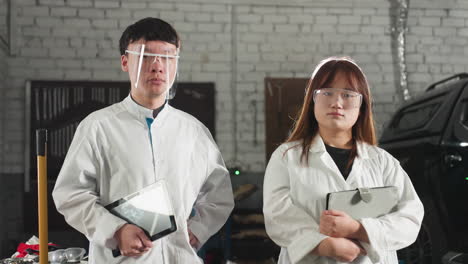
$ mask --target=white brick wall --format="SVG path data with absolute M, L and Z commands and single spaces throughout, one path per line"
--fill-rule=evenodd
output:
M 233 127 L 237 124 L 237 158 L 246 170 L 262 171 L 265 166 L 265 147 L 263 83 L 265 77 L 308 77 L 318 61 L 329 55 L 349 55 L 354 57 L 368 75 L 374 96 L 376 121 L 379 132 L 392 113 L 394 105 L 398 104 L 395 76 L 396 66 L 391 47 L 390 2 L 385 0 L 319 1 L 271 1 L 191 0 L 160 1 L 136 0 L 131 2 L 102 0 L 17 0 L 16 5 L 18 56 L 10 59 L 9 76 L 11 84 L 6 92 L 4 118 L 22 110 L 24 81 L 30 79 L 61 79 L 126 80 L 126 75 L 120 71 L 117 48 L 120 35 L 124 28 L 138 19 L 148 16 L 158 16 L 173 24 L 182 37 L 182 47 L 179 81 L 214 81 L 216 85 L 216 127 L 219 146 L 229 166 L 235 160 Z M 428 0 L 414 0 L 409 11 L 407 51 L 409 89 L 412 94 L 420 91 L 428 84 L 458 71 L 466 71 L 468 66 L 463 60 L 468 52 L 468 31 L 464 28 L 468 23 L 468 1 L 450 1 L 442 3 Z M 14 123 L 4 133 L 9 155 L 4 171 L 21 173 L 23 162 L 23 141 L 15 135 L 22 133 L 23 121 L 2 118 L 2 126 L 6 121 Z M 235 103 L 231 100 L 233 90 L 238 99 Z M 232 118 L 232 111 L 237 108 L 235 123 Z
M 466 7 L 467 1 L 460 1 L 458 6 L 453 6 L 449 9 L 431 8 L 427 8 L 420 5 L 409 10 L 408 52 L 407 60 L 412 69 L 408 75 L 408 84 L 413 95 L 421 92 L 431 83 L 459 72 L 463 72 L 468 70 L 468 64 L 466 58 L 468 51 L 465 47 L 468 43 L 468 32 L 465 27 L 468 23 L 468 8 Z

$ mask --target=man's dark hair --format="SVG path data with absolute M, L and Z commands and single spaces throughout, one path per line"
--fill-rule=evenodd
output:
M 140 39 L 143 39 L 147 41 L 155 41 L 155 40 L 167 42 L 172 44 L 179 48 L 180 42 L 179 36 L 175 30 L 171 25 L 161 19 L 149 17 L 140 20 L 126 28 L 121 37 L 119 42 L 120 54 L 124 55 L 127 48 L 129 44 Z

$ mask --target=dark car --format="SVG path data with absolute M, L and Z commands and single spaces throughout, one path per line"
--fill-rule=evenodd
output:
M 410 246 L 398 252 L 400 263 L 410 264 L 421 263 L 468 263 L 468 73 L 462 73 L 443 80 L 428 87 L 424 93 L 406 102 L 397 110 L 384 131 L 380 140 L 380 145 L 398 159 L 410 178 L 425 208 L 425 217 L 416 242 Z

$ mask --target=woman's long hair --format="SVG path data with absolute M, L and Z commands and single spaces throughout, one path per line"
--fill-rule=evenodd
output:
M 299 117 L 295 123 L 293 130 L 286 142 L 292 142 L 299 141 L 300 143 L 292 147 L 302 146 L 301 161 L 307 164 L 309 155 L 309 151 L 313 140 L 318 132 L 318 123 L 315 117 L 313 96 L 315 90 L 330 86 L 338 74 L 345 77 L 354 90 L 362 94 L 362 102 L 358 118 L 352 129 L 353 145 L 348 166 L 349 167 L 354 159 L 357 155 L 356 141 L 361 141 L 373 145 L 377 143 L 372 112 L 372 101 L 368 83 L 366 78 L 359 66 L 348 57 L 330 57 L 320 62 L 315 69 L 307 85 L 305 97 L 303 105 L 299 113 Z

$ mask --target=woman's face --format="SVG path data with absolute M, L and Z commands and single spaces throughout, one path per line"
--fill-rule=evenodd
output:
M 362 95 L 355 91 L 352 86 L 343 75 L 342 73 L 338 73 L 332 83 L 326 87 L 321 87 L 321 89 L 315 91 L 314 98 L 315 105 L 314 106 L 314 113 L 320 130 L 326 130 L 332 132 L 347 132 L 351 133 L 353 125 L 355 124 L 359 116 L 360 111 L 360 107 L 362 103 Z

